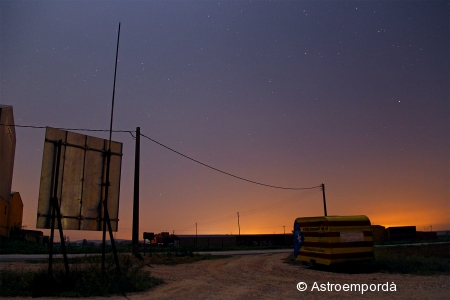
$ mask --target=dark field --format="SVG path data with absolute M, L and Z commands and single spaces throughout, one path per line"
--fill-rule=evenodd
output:
M 65 279 L 62 260 L 55 260 L 56 279 L 61 281 L 51 284 L 59 289 L 42 289 L 46 284 L 46 273 L 47 263 L 43 262 L 25 263 L 0 263 L 0 297 L 23 296 L 67 296 L 71 297 L 104 296 L 149 290 L 163 281 L 152 276 L 152 265 L 168 265 L 172 266 L 204 262 L 211 260 L 211 264 L 224 258 L 235 259 L 228 256 L 222 256 L 198 255 L 190 251 L 179 251 L 177 252 L 155 253 L 151 256 L 147 255 L 143 260 L 137 260 L 128 255 L 120 255 L 122 272 L 124 276 L 118 276 L 114 271 L 114 264 L 110 261 L 108 265 L 108 277 L 107 282 L 115 282 L 119 284 L 107 286 L 100 283 L 105 280 L 101 274 L 99 256 L 93 257 L 75 258 L 70 260 L 72 278 L 68 281 Z M 395 274 L 409 274 L 419 276 L 450 276 L 450 243 L 415 246 L 407 246 L 399 245 L 391 247 L 374 247 L 374 261 L 362 264 L 339 266 L 330 268 L 318 267 L 309 269 L 317 273 L 328 274 L 331 270 L 333 274 L 342 273 L 358 275 L 374 273 Z M 291 255 L 283 261 L 289 264 L 300 264 Z M 256 255 L 243 255 L 250 258 Z M 97 289 L 101 285 L 104 289 Z
M 445 244 L 426 245 L 416 246 L 405 246 L 383 247 L 375 247 L 374 252 L 374 263 L 377 270 L 381 271 L 385 271 L 393 273 L 403 273 L 423 275 L 435 275 L 439 274 L 446 275 L 450 275 L 450 243 Z

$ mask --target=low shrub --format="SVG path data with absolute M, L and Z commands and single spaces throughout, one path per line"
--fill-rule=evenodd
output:
M 347 263 L 329 266 L 317 265 L 314 268 L 318 270 L 323 270 L 340 273 L 366 273 L 381 272 L 407 274 L 422 275 L 450 275 L 450 244 L 431 244 L 429 245 L 407 246 L 399 245 L 388 247 L 374 247 L 374 258 L 371 262 L 353 263 Z M 292 253 L 285 259 L 285 263 L 302 264 L 301 262 L 295 260 Z
M 14 270 L 8 269 L 0 271 L 0 297 L 31 296 L 35 297 L 46 296 L 69 297 L 81 297 L 108 296 L 114 294 L 122 294 L 147 290 L 163 282 L 161 279 L 152 277 L 149 271 L 144 268 L 145 264 L 141 261 L 135 259 L 129 255 L 120 255 L 120 272 L 116 272 L 116 265 L 110 255 L 106 261 L 104 275 L 98 259 L 86 259 L 83 264 L 80 258 L 77 265 L 71 265 L 70 274 L 66 274 L 63 263 L 55 263 L 53 270 L 53 277 L 48 278 L 47 268 L 42 268 L 36 271 L 26 270 Z

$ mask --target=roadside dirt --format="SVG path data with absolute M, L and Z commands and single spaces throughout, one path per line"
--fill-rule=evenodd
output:
M 288 254 L 265 254 L 263 255 L 245 255 L 228 258 L 172 266 L 162 265 L 153 265 L 149 267 L 153 276 L 163 278 L 166 283 L 158 286 L 152 290 L 141 293 L 132 293 L 125 295 L 129 299 L 289 299 L 378 299 L 382 297 L 388 299 L 450 299 L 450 276 L 420 276 L 377 273 L 363 274 L 354 274 L 336 273 L 312 269 L 304 266 L 290 264 L 283 262 Z M 315 282 L 317 285 L 338 284 L 344 289 L 344 284 L 359 284 L 362 290 L 365 284 L 367 288 L 376 287 L 380 284 L 379 291 L 335 291 L 336 286 L 333 287 L 334 291 L 320 291 L 314 287 Z M 299 291 L 296 286 L 300 282 L 304 282 L 308 285 L 306 291 Z M 95 297 L 89 299 L 125 299 L 124 296 L 113 296 L 106 298 Z M 382 284 L 386 287 L 392 288 L 395 286 L 396 291 L 383 291 Z
M 246 255 L 211 261 L 202 261 L 197 263 L 174 266 L 153 265 L 152 271 L 153 275 L 164 279 L 167 283 L 145 293 L 128 295 L 130 299 L 268 299 L 298 299 L 302 298 L 319 299 L 334 299 L 338 298 L 353 299 L 378 299 L 382 297 L 389 299 L 450 299 L 450 276 L 424 276 L 396 275 L 379 273 L 363 274 L 349 274 L 335 273 L 311 269 L 309 267 L 285 263 L 286 254 L 273 254 L 271 255 Z M 363 293 L 355 291 L 320 291 L 313 289 L 314 283 L 321 284 L 340 284 L 343 289 L 343 284 L 367 284 L 370 289 L 371 284 L 395 284 L 396 290 L 391 292 L 379 291 L 368 291 Z M 306 290 L 302 292 L 296 289 L 299 282 L 305 282 L 308 286 Z

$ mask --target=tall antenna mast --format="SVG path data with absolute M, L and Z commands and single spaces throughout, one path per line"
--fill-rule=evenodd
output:
M 114 78 L 113 90 L 112 99 L 111 113 L 110 124 L 109 145 L 109 152 L 111 149 L 112 129 L 113 122 L 114 106 L 115 95 L 116 77 L 117 72 L 118 54 L 119 47 L 120 31 L 120 27 L 121 25 L 119 21 L 118 34 L 117 42 L 116 53 L 115 65 Z
M 103 218 L 103 224 L 102 247 L 102 273 L 105 274 L 105 263 L 106 241 L 106 232 L 107 226 L 109 232 L 111 244 L 113 252 L 116 265 L 116 269 L 120 272 L 119 263 L 112 231 L 107 204 L 108 200 L 110 181 L 109 183 L 110 175 L 111 149 L 112 131 L 114 108 L 115 90 L 117 69 L 118 57 L 119 44 L 120 32 L 120 22 L 119 22 L 117 43 L 115 64 L 114 79 L 111 111 L 110 128 L 108 148 L 106 155 L 106 170 L 105 191 L 103 203 L 103 209 L 104 213 Z

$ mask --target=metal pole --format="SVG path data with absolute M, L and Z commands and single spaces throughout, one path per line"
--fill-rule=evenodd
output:
M 110 126 L 109 145 L 109 149 L 111 148 L 112 130 L 113 119 L 114 109 L 115 92 L 116 78 L 117 71 L 118 55 L 119 47 L 120 31 L 120 27 L 121 25 L 119 21 L 118 34 L 116 52 L 115 67 L 114 78 L 113 89 L 112 100 L 111 113 Z
M 57 198 L 53 198 L 53 205 L 54 205 L 56 209 L 56 213 L 58 224 L 59 231 L 60 235 L 61 247 L 63 255 L 65 268 L 66 272 L 66 275 L 69 275 L 69 269 L 67 253 L 65 245 L 65 243 L 62 226 L 61 215 L 59 206 Z
M 135 161 L 134 184 L 134 189 L 133 212 L 133 222 L 132 235 L 133 253 L 136 257 L 140 256 L 139 253 L 139 242 L 138 238 L 139 234 L 139 185 L 140 177 L 139 179 L 140 167 L 140 127 L 137 127 L 136 130 Z
M 323 199 L 324 209 L 324 216 L 327 216 L 326 199 L 325 194 L 325 186 L 322 182 Z
M 112 231 L 112 227 L 110 221 L 109 214 L 107 208 L 105 210 L 106 214 L 107 222 L 109 233 L 111 244 L 115 261 L 116 265 L 116 269 L 118 273 L 120 273 L 120 269 L 118 257 L 116 249 L 114 237 Z
M 52 176 L 51 187 L 50 189 L 52 193 L 50 197 L 51 210 L 52 212 L 50 237 L 49 246 L 49 254 L 48 277 L 50 278 L 53 276 L 52 271 L 53 246 L 54 240 L 55 215 L 56 208 L 53 204 L 53 198 L 57 196 L 58 187 L 59 167 L 59 160 L 58 158 L 60 154 L 59 149 L 60 151 L 59 142 L 58 143 L 54 143 L 54 147 L 52 171 Z M 58 159 L 58 164 L 57 162 Z
M 104 186 L 105 191 L 103 195 L 105 199 L 102 199 L 103 205 L 103 217 L 102 236 L 102 272 L 104 276 L 105 274 L 105 262 L 106 244 L 106 225 L 107 227 L 106 220 L 106 210 L 107 212 L 106 206 L 107 190 L 108 189 L 107 184 L 109 183 L 105 183 Z M 108 162 L 107 163 L 106 170 L 106 174 L 109 170 L 108 166 Z M 109 180 L 108 176 L 106 175 L 107 180 Z M 107 160 L 108 161 L 108 157 Z
M 52 278 L 53 277 L 52 270 L 52 264 L 53 252 L 54 234 L 55 213 L 55 209 L 53 205 L 52 206 L 52 210 L 51 229 L 49 245 L 49 257 L 48 274 L 48 278 Z M 53 201 L 50 202 L 53 203 Z
M 197 247 L 197 237 L 198 239 L 197 232 L 197 222 L 195 223 L 196 227 L 196 234 L 195 243 L 195 247 Z
M 114 109 L 115 91 L 117 68 L 120 33 L 120 23 L 119 21 L 117 44 L 116 51 L 116 55 L 114 77 L 113 89 L 111 110 L 110 127 L 109 142 L 107 154 L 106 179 L 105 185 L 105 199 L 103 200 L 104 212 L 103 220 L 102 253 L 102 270 L 105 274 L 105 262 L 106 240 L 106 228 L 108 224 L 110 234 L 111 244 L 113 248 L 114 255 L 115 257 L 117 270 L 119 270 L 117 255 L 115 248 L 114 240 L 112 234 L 109 220 L 109 216 L 107 208 L 108 192 L 110 183 L 109 180 L 110 166 L 111 150 L 112 132 Z
M 54 189 L 53 203 L 52 203 L 55 210 L 58 223 L 58 226 L 60 234 L 60 239 L 63 255 L 65 266 L 66 271 L 66 275 L 69 275 L 69 270 L 68 261 L 63 232 L 62 226 L 61 215 L 58 200 L 57 190 L 58 190 L 59 173 L 62 143 L 62 140 L 59 140 L 57 144 L 56 170 L 55 174 L 55 178 L 56 182 L 54 186 L 55 191 Z

